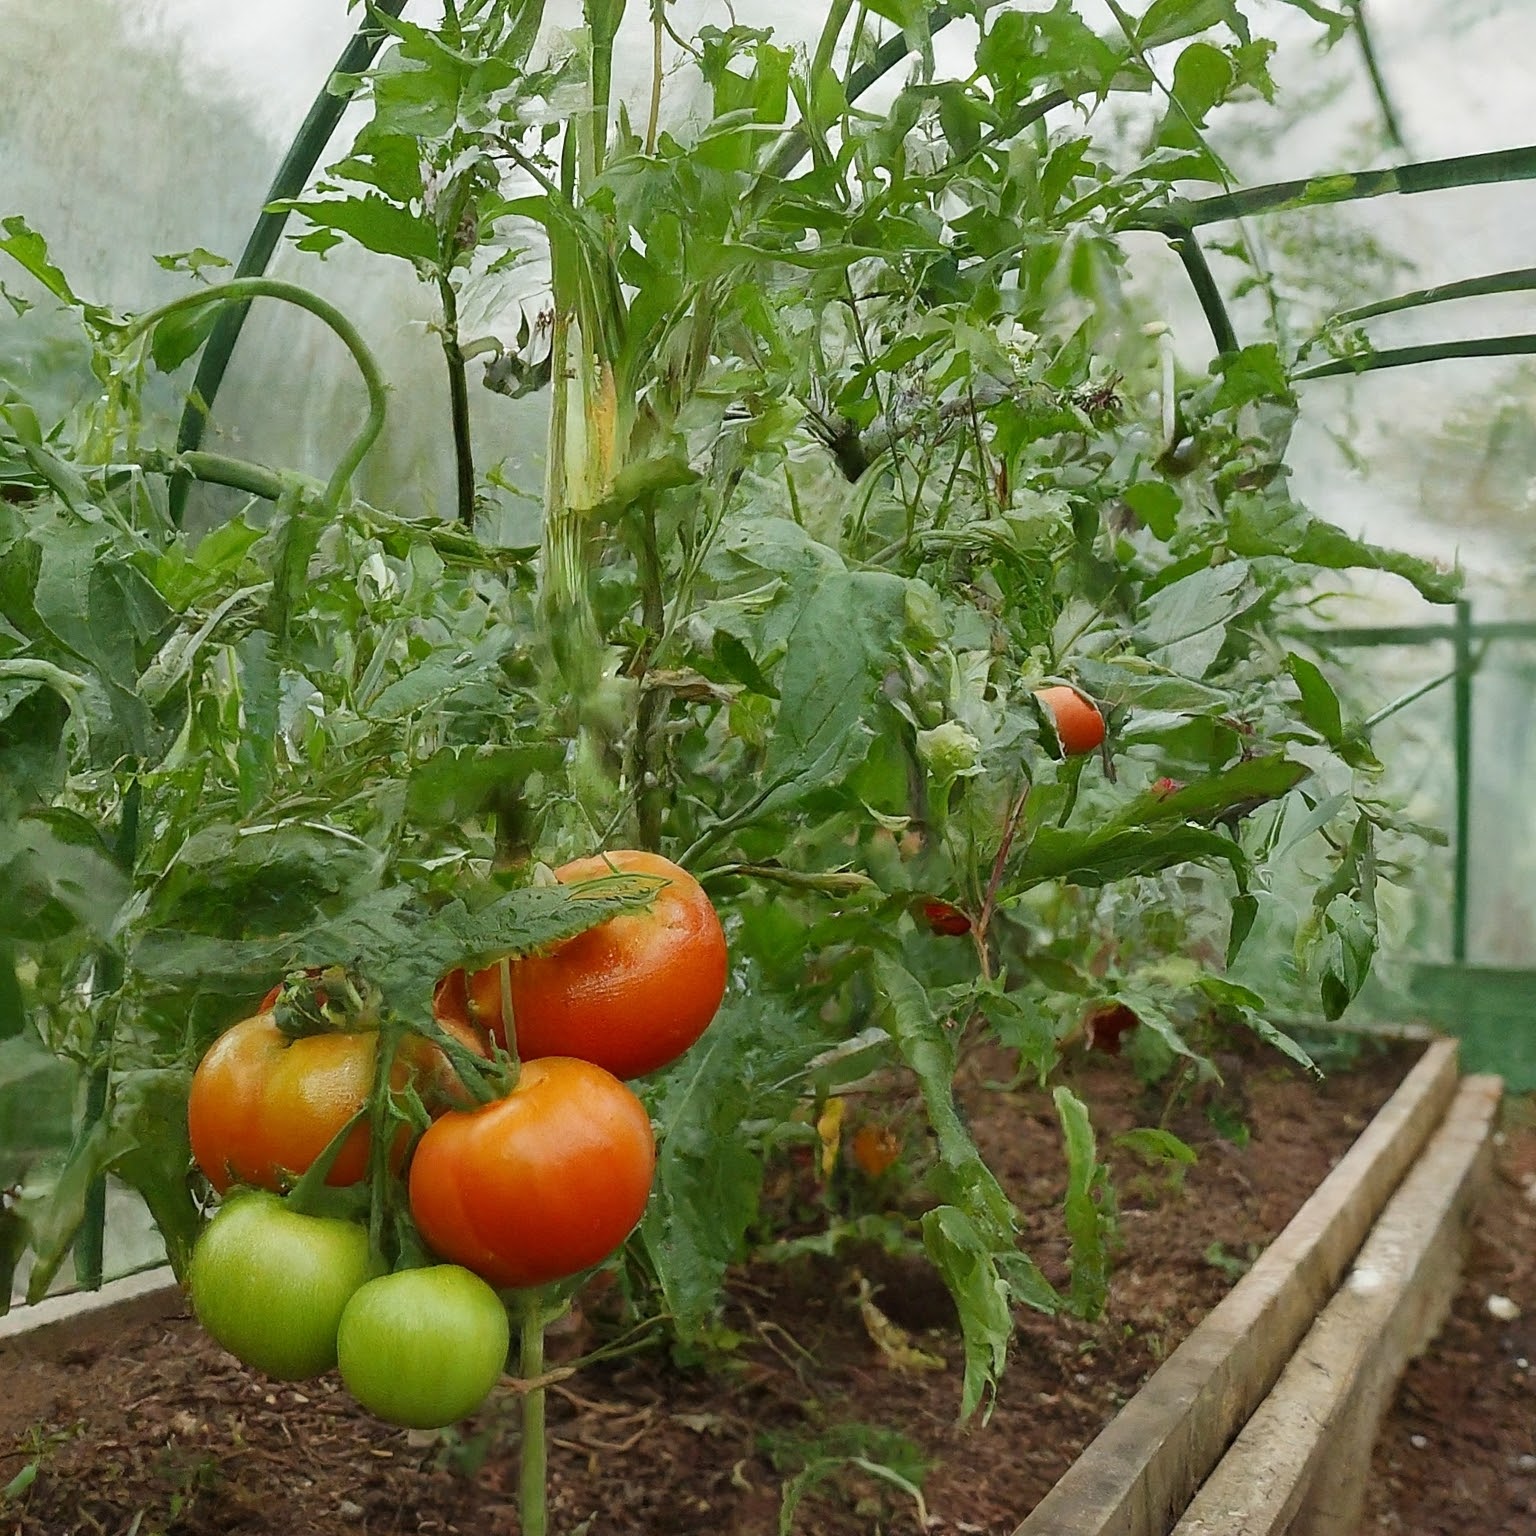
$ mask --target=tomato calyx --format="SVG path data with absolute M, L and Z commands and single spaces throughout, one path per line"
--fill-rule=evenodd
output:
M 327 1033 L 361 1033 L 379 1029 L 381 1021 L 382 997 L 378 989 L 363 976 L 341 964 L 322 967 L 309 967 L 292 972 L 262 1000 L 261 1012 L 269 1012 L 278 1031 L 291 1040 Z

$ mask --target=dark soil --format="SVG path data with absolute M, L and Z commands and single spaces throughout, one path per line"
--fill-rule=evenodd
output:
M 1177 1106 L 1167 1124 L 1201 1152 L 1181 1182 L 1112 1147 L 1111 1137 L 1163 1113 L 1120 1061 L 1090 1057 L 1074 1073 L 1116 1174 L 1122 1241 L 1105 1316 L 1092 1324 L 1022 1311 L 1008 1374 L 989 1422 L 958 1426 L 960 1348 L 947 1298 L 923 1265 L 870 1254 L 756 1264 L 734 1277 L 715 1356 L 686 1366 L 659 1350 L 593 1365 L 550 1390 L 552 1533 L 615 1536 L 773 1536 L 786 1486 L 811 1467 L 793 1528 L 823 1536 L 912 1536 L 921 1529 L 912 1495 L 849 1462 L 856 1455 L 920 1483 L 930 1531 L 1005 1536 L 1290 1217 L 1393 1089 L 1411 1057 L 1376 1053 L 1317 1087 L 1265 1057 L 1226 1061 L 1227 1099 Z M 333 1377 L 295 1387 L 271 1383 L 243 1368 L 181 1317 L 99 1338 L 84 1330 L 60 1360 L 7 1360 L 0 1412 L 0 1488 L 35 1463 L 31 1485 L 0 1505 L 2 1536 L 278 1536 L 516 1533 L 516 1398 L 509 1392 L 476 1419 L 441 1435 L 396 1431 L 356 1409 Z M 1441 1351 L 1415 1367 L 1376 1466 L 1384 1497 L 1373 1512 L 1379 1530 L 1463 1531 L 1467 1510 L 1525 1522 L 1498 1530 L 1536 1532 L 1527 1510 L 1536 1479 L 1514 1462 L 1532 1450 L 1529 1377 L 1515 1359 L 1536 1356 L 1531 1324 L 1494 1325 L 1481 1306 L 1492 1288 L 1536 1310 L 1531 1239 L 1536 1210 L 1517 1183 L 1506 1183 Z M 1048 1096 L 992 1087 L 978 1068 L 960 1094 L 977 1141 L 1027 1218 L 1027 1245 L 1054 1281 L 1064 1280 L 1059 1132 Z M 785 1168 L 773 1187 L 786 1210 L 870 1189 L 852 1169 L 840 1171 L 827 1197 L 806 1169 Z M 602 1297 L 552 1345 L 557 1357 L 589 1347 L 601 1328 Z M 881 1317 L 858 1305 L 861 1278 L 886 1319 L 908 1332 L 911 1351 L 895 1350 Z M 1433 1467 L 1454 1458 L 1467 1490 L 1435 1492 Z M 1536 1175 L 1536 1139 L 1523 1129 L 1505 1150 Z M 1214 1124 L 1251 1133 L 1245 1144 L 1218 1136 Z M 945 1360 L 944 1368 L 916 1368 L 915 1351 Z M 899 1165 L 877 1188 L 899 1188 Z
M 1483 1536 L 1536 1536 L 1536 1099 L 1508 1103 L 1495 1149 L 1497 1175 L 1475 1230 L 1461 1289 L 1439 1335 L 1422 1358 L 1410 1364 L 1376 1448 L 1363 1536 L 1461 1536 L 1473 1528 Z M 1489 1297 L 1502 1297 L 1520 1308 L 1519 1316 L 1505 1321 L 1489 1313 Z

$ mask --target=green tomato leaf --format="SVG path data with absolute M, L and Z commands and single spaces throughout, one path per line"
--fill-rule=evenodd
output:
M 1107 1293 L 1109 1268 L 1108 1241 L 1114 1229 L 1114 1205 L 1106 1166 L 1098 1161 L 1095 1137 L 1086 1106 L 1068 1087 L 1058 1085 L 1052 1096 L 1061 1127 L 1068 1166 L 1068 1182 L 1064 1202 L 1064 1218 L 1070 1242 L 1069 1270 L 1072 1278 L 1068 1298 L 1073 1313 L 1091 1319 L 1102 1312 Z
M 438 233 L 428 220 L 379 195 L 370 192 L 360 197 L 282 201 L 267 205 L 267 213 L 298 212 L 318 230 L 327 230 L 349 237 L 373 253 L 433 264 L 441 257 Z
M 659 1149 L 655 1185 L 639 1234 L 682 1338 L 697 1337 L 717 1303 L 728 1266 L 740 1257 L 745 1233 L 756 1215 L 763 1174 L 761 1159 L 741 1129 L 743 1120 L 755 1111 L 754 1067 L 773 1028 L 768 1016 L 774 1002 L 732 994 L 700 1043 L 644 1092 L 658 1128 Z
M 1298 504 L 1282 498 L 1238 497 L 1230 504 L 1228 543 L 1234 553 L 1249 558 L 1281 554 L 1300 564 L 1339 570 L 1358 568 L 1379 570 L 1395 574 L 1410 582 L 1428 602 L 1451 603 L 1460 593 L 1462 583 L 1460 571 L 1446 571 L 1430 561 L 1355 539 L 1334 525 L 1314 517 Z

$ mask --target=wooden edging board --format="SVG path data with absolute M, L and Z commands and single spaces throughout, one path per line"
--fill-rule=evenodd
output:
M 1466 1077 L 1439 1131 L 1404 1180 L 1366 1240 L 1347 1279 L 1306 1335 L 1277 1382 L 1190 1505 L 1172 1536 L 1279 1536 L 1292 1530 L 1311 1536 L 1351 1536 L 1359 1523 L 1368 1464 L 1384 1411 L 1408 1360 L 1434 1336 L 1454 1295 L 1473 1212 L 1490 1174 L 1492 1129 L 1503 1086 L 1498 1077 Z
M 1457 1042 L 1443 1038 L 1432 1043 L 1372 1122 L 1250 1270 L 1149 1379 L 1016 1530 L 1013 1536 L 1164 1536 L 1266 1395 L 1343 1275 L 1382 1209 L 1441 1121 L 1458 1087 Z
M 161 1265 L 109 1282 L 96 1291 L 79 1291 L 51 1297 L 32 1305 L 17 1307 L 0 1319 L 0 1368 L 17 1355 L 40 1359 L 54 1358 L 85 1343 L 112 1337 L 128 1326 L 173 1316 L 184 1307 L 184 1295 L 168 1265 Z

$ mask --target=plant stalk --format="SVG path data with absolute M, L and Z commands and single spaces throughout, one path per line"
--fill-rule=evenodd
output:
M 520 1536 L 547 1536 L 547 1484 L 546 1387 L 538 1384 L 522 1395 L 522 1434 L 519 1497 Z M 524 1381 L 538 1381 L 544 1374 L 545 1327 L 543 1309 L 537 1294 L 526 1294 L 522 1300 L 520 1374 Z
M 442 346 L 448 373 L 456 471 L 456 512 L 458 523 L 472 531 L 474 523 L 475 480 L 465 357 L 460 342 L 456 292 L 447 271 L 438 276 L 439 295 L 443 310 Z
M 325 323 L 348 348 L 362 375 L 369 399 L 368 416 L 336 467 L 322 494 L 327 508 L 337 508 L 350 483 L 352 475 L 383 429 L 386 406 L 386 386 L 376 360 L 351 321 L 331 303 L 297 284 L 266 278 L 245 278 L 189 294 L 137 318 L 121 335 L 120 342 L 124 347 L 168 317 L 212 304 L 244 303 L 256 297 L 273 297 L 307 310 Z

